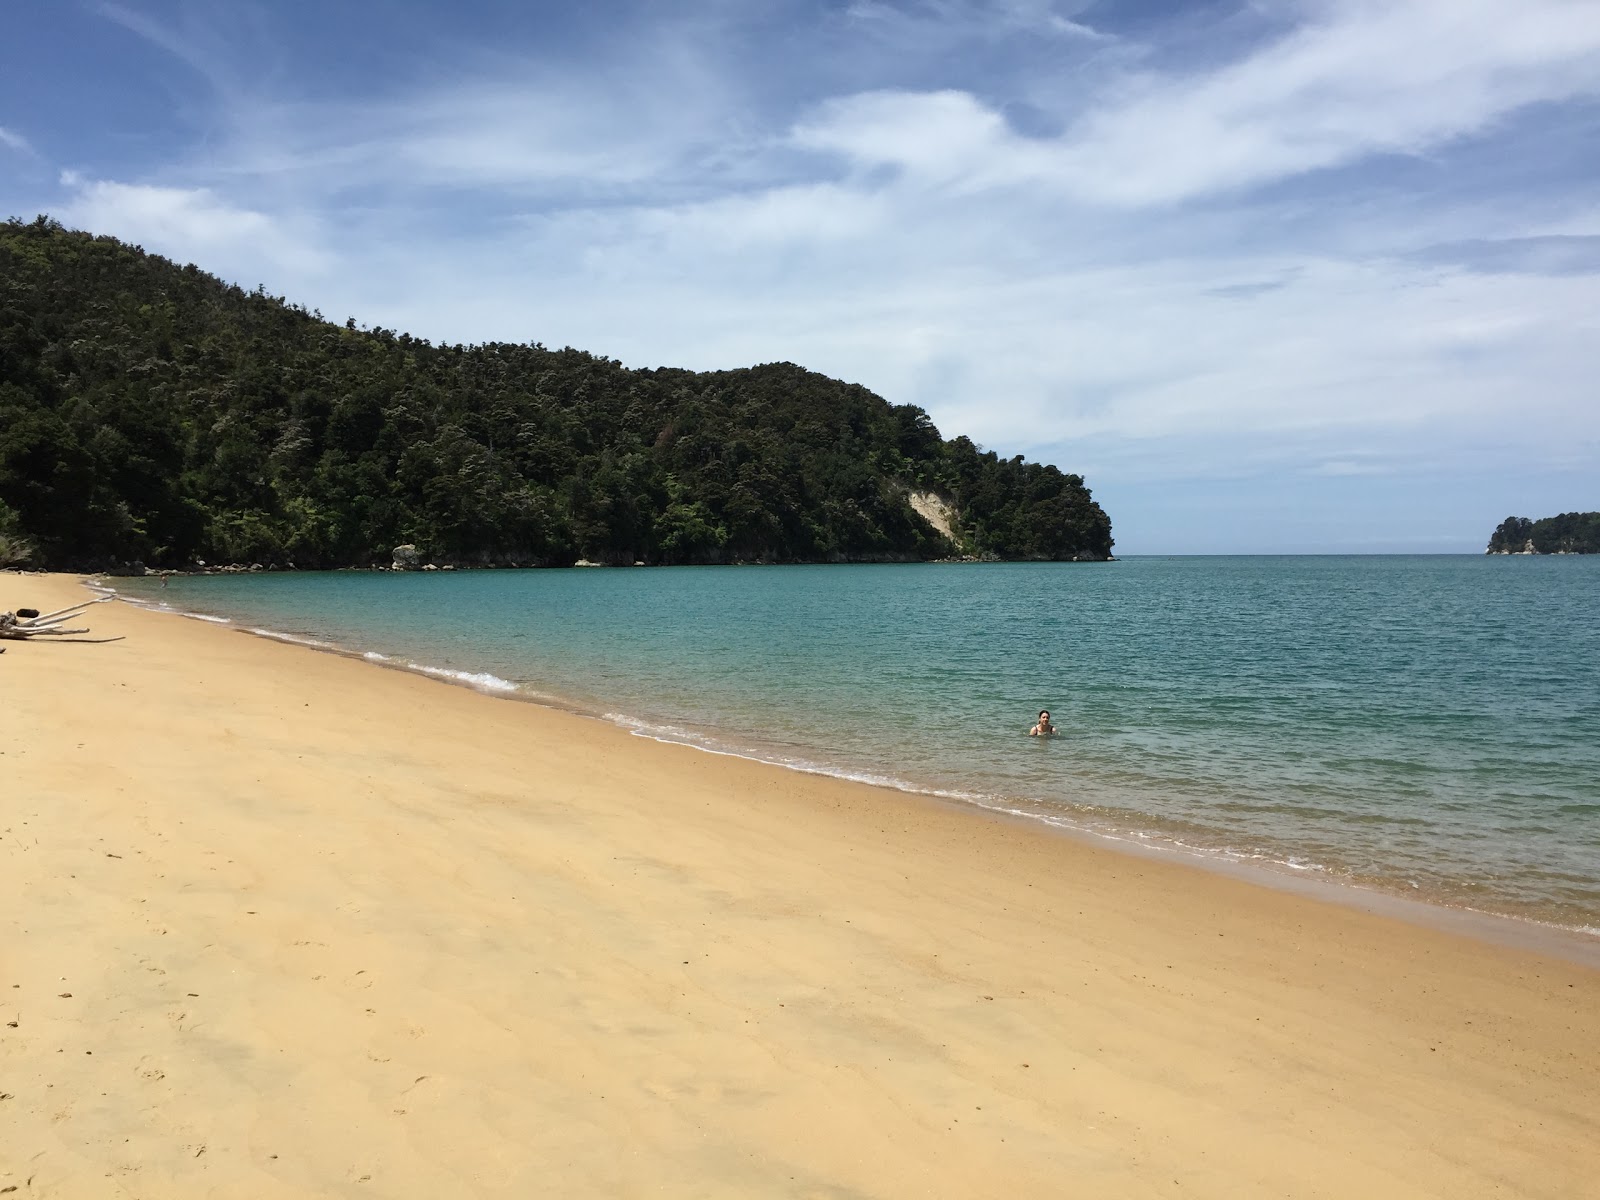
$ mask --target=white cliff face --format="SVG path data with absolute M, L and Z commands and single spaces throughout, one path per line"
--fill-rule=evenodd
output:
M 955 510 L 948 501 L 934 492 L 912 490 L 908 494 L 907 498 L 912 508 L 938 532 L 958 545 L 959 541 L 952 526 L 956 516 Z

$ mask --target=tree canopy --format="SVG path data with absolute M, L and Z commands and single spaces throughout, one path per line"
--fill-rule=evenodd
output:
M 1600 512 L 1579 513 L 1573 512 L 1535 520 L 1522 517 L 1509 517 L 1493 532 L 1486 553 L 1510 554 L 1531 552 L 1543 554 L 1581 554 L 1600 553 Z
M 1005 559 L 1098 560 L 1111 555 L 1111 523 L 1077 474 L 984 451 L 962 436 L 946 442 L 924 411 L 783 362 L 727 371 L 636 370 L 584 351 L 521 344 L 439 345 L 386 329 L 335 323 L 259 288 L 251 293 L 111 238 L 70 231 L 46 218 L 0 226 L 0 556 L 65 567 L 134 560 L 176 568 L 199 561 L 330 567 L 387 562 L 393 545 L 410 542 L 435 561 L 475 565 L 565 565 L 576 561 L 682 563 L 922 560 L 964 553 Z M 908 503 L 913 490 L 941 493 L 959 514 L 953 540 L 934 530 Z

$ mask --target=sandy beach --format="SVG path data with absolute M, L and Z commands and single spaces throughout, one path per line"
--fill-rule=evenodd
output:
M 1600 1184 L 1600 970 L 1099 845 L 929 800 L 635 738 L 603 723 L 203 623 L 107 603 L 86 620 L 114 645 L 4 644 L 0 676 L 0 1195 L 77 1197 L 793 1196 L 798 1197 L 1584 1197 Z M 0 575 L 0 609 L 58 607 L 86 597 L 74 577 Z

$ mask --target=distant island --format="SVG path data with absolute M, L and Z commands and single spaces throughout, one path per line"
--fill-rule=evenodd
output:
M 964 436 L 945 441 L 924 410 L 783 362 L 720 372 L 630 368 L 587 352 L 528 344 L 436 345 L 397 331 L 334 323 L 259 288 L 249 293 L 201 271 L 43 218 L 0 225 L 0 566 L 193 568 L 221 564 L 314 568 L 403 565 L 512 566 L 913 561 L 949 558 L 1104 561 L 1112 554 L 1111 522 L 1078 475 L 982 449 Z
M 1493 532 L 1486 554 L 1585 554 L 1600 553 L 1600 512 L 1579 513 L 1573 512 L 1536 520 L 1520 517 L 1509 517 Z

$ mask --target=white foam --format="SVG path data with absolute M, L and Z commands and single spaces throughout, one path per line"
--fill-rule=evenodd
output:
M 514 693 L 519 691 L 518 685 L 487 672 L 474 672 L 454 670 L 408 662 L 408 669 L 437 678 L 468 685 L 484 691 L 499 693 Z
M 511 694 L 523 690 L 516 684 L 491 673 L 456 670 L 407 661 L 405 665 L 407 669 L 436 678 L 469 686 L 488 693 Z M 253 635 L 278 642 L 338 653 L 352 653 L 335 643 L 261 627 L 245 627 L 245 631 Z M 228 625 L 233 623 L 231 618 L 174 609 L 163 602 L 120 597 L 125 601 L 152 610 L 165 612 L 215 624 Z M 377 651 L 358 652 L 364 660 L 376 663 L 394 663 L 396 659 Z M 115 594 L 112 589 L 104 588 L 110 594 Z
M 701 733 L 675 726 L 649 722 L 623 714 L 603 713 L 603 718 L 626 729 L 632 735 L 668 744 L 681 745 L 715 755 L 738 758 L 805 773 L 839 779 L 916 794 L 982 803 L 990 798 L 980 794 L 920 786 L 895 777 L 859 771 L 776 754 L 765 754 L 749 749 L 730 746 Z
M 333 644 L 315 639 L 301 637 L 268 629 L 251 627 L 247 630 L 251 634 L 272 640 L 324 650 L 331 650 L 338 649 Z
M 970 799 L 987 810 L 1035 821 L 1056 828 L 1090 835 L 1100 840 L 1135 845 L 1152 851 L 1183 855 L 1201 859 L 1234 863 L 1260 863 L 1271 867 L 1316 874 L 1337 874 L 1324 864 L 1293 855 L 1282 857 L 1259 852 L 1190 842 L 1176 836 L 1146 829 L 1124 828 L 1109 820 L 1056 814 L 998 799 L 960 795 L 960 799 Z

